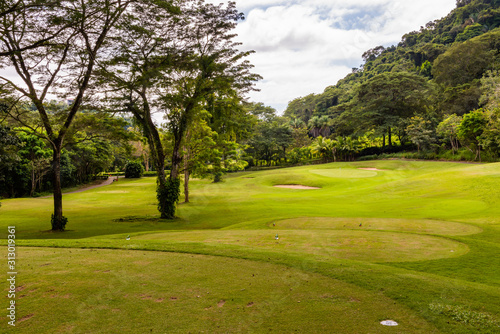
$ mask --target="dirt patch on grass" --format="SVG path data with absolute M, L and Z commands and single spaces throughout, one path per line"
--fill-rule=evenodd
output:
M 114 219 L 113 222 L 158 222 L 162 219 L 160 217 L 142 216 L 125 216 L 125 217 Z
M 302 185 L 276 185 L 273 187 L 280 188 L 292 189 L 307 190 L 318 190 L 322 188 L 306 186 Z
M 18 323 L 28 320 L 34 316 L 34 314 L 30 314 L 25 316 L 24 316 L 18 320 Z
M 129 193 L 129 191 L 117 190 L 112 190 L 108 191 L 100 191 L 96 193 L 105 194 L 122 194 Z

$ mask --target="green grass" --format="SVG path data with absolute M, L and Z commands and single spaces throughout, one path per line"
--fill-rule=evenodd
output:
M 20 293 L 17 331 L 22 333 L 195 332 L 236 333 L 240 332 L 431 333 L 497 333 L 500 329 L 500 164 L 475 165 L 439 162 L 399 161 L 395 160 L 331 164 L 232 174 L 220 185 L 201 180 L 192 181 L 191 204 L 180 204 L 176 221 L 160 220 L 156 211 L 154 179 L 122 180 L 106 187 L 64 196 L 64 214 L 70 219 L 65 233 L 50 233 L 51 198 L 3 200 L 0 210 L 0 239 L 6 244 L 6 226 L 15 225 L 17 229 L 18 256 Z M 297 184 L 321 188 L 317 191 L 274 188 L 279 184 Z M 401 324 L 396 328 L 383 327 L 378 322 L 391 318 Z M 47 309 L 47 301 L 58 306 Z

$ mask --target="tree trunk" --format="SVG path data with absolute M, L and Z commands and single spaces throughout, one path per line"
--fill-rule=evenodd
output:
M 152 141 L 156 144 L 153 146 L 155 149 L 155 155 L 153 158 L 157 174 L 157 191 L 158 209 L 160 213 L 160 217 L 163 219 L 171 219 L 168 214 L 166 214 L 168 204 L 165 203 L 164 195 L 167 190 L 168 186 L 166 179 L 165 170 L 165 157 L 163 151 L 163 147 L 159 141 L 158 142 L 153 138 L 157 137 L 153 135 Z
M 184 203 L 189 203 L 189 180 L 190 174 L 188 169 L 185 169 L 184 174 L 185 178 L 184 183 L 184 190 L 185 198 Z
M 391 129 L 392 131 L 391 127 L 388 127 L 388 146 L 391 147 L 392 147 L 392 133 Z
M 386 137 L 384 132 L 383 137 L 383 147 L 387 146 L 386 145 Z
M 175 136 L 174 141 L 174 145 L 172 155 L 172 166 L 170 174 L 170 178 L 173 179 L 177 179 L 179 176 L 180 165 L 182 161 L 182 157 L 180 153 L 180 146 L 182 138 L 180 135 L 179 136 Z
M 31 186 L 30 197 L 33 197 L 35 190 L 36 185 L 35 174 L 35 167 L 33 161 L 31 163 L 32 170 L 31 173 Z
M 65 219 L 63 216 L 62 195 L 61 182 L 60 170 L 61 158 L 61 149 L 58 144 L 54 149 L 52 165 L 53 175 L 53 193 L 54 207 L 54 211 L 52 219 L 52 231 L 64 231 L 65 227 Z
M 184 203 L 189 203 L 189 179 L 190 175 L 189 168 L 189 161 L 188 163 L 189 157 L 189 153 L 186 146 L 184 148 L 185 153 L 184 158 L 184 194 L 185 196 Z

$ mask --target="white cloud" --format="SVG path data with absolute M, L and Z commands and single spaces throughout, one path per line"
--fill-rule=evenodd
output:
M 328 86 L 334 84 L 350 72 L 352 67 L 357 67 L 362 63 L 361 56 L 364 51 L 379 45 L 388 46 L 399 42 L 403 34 L 416 30 L 428 22 L 446 16 L 455 6 L 456 0 L 422 0 L 418 1 L 376 0 L 304 0 L 236 0 L 237 7 L 246 14 L 246 20 L 239 24 L 236 31 L 244 48 L 257 51 L 249 59 L 255 66 L 254 71 L 262 75 L 265 79 L 256 86 L 262 91 L 250 94 L 250 99 L 270 105 L 282 111 L 292 99 L 312 93 L 320 93 Z M 219 3 L 221 0 L 212 0 L 210 2 Z

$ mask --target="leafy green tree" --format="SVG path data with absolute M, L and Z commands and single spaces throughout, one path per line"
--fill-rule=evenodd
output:
M 419 116 L 415 116 L 410 119 L 409 124 L 406 129 L 410 141 L 416 145 L 419 153 L 422 148 L 428 148 L 434 139 L 431 121 L 425 119 Z
M 239 144 L 234 141 L 223 141 L 217 140 L 216 145 L 217 149 L 215 151 L 219 153 L 219 154 L 214 155 L 214 160 L 213 158 L 210 173 L 214 176 L 213 181 L 215 183 L 221 182 L 224 174 L 228 172 L 234 172 L 242 170 L 249 164 L 246 161 L 242 159 L 242 150 Z
M 307 128 L 292 128 L 291 131 L 292 141 L 289 146 L 293 149 L 297 148 L 301 148 L 309 146 L 312 142 L 312 138 L 308 135 L 309 132 Z
M 206 178 L 212 177 L 214 173 L 218 173 L 220 170 L 214 171 L 212 163 L 218 163 L 220 168 L 221 153 L 217 148 L 216 137 L 217 139 L 217 133 L 212 130 L 203 118 L 198 121 L 192 123 L 186 134 L 186 137 L 183 146 L 183 160 L 184 182 L 184 202 L 188 203 L 190 200 L 189 185 L 190 178 L 193 174 L 195 177 Z
M 252 115 L 253 115 L 258 119 L 267 122 L 271 122 L 275 120 L 277 116 L 276 114 L 276 110 L 269 106 L 265 106 L 263 103 L 260 102 L 256 103 L 245 103 L 244 106 L 247 111 Z
M 283 158 L 286 163 L 287 155 L 286 150 L 292 143 L 292 131 L 286 122 L 280 122 L 279 117 L 277 120 L 272 122 L 260 121 L 257 124 L 255 128 L 255 135 L 249 142 L 250 147 L 249 152 L 253 153 L 254 158 L 256 161 L 265 160 L 268 166 L 272 165 L 272 161 L 279 163 Z
M 310 134 L 315 138 L 320 136 L 324 137 L 328 137 L 331 133 L 330 127 L 331 123 L 329 117 L 325 115 L 325 116 L 318 117 L 320 116 L 314 116 L 310 119 L 308 123 L 310 130 Z
M 336 153 L 339 158 L 335 160 L 353 161 L 355 155 L 358 151 L 360 146 L 358 141 L 351 137 L 347 137 L 337 136 L 334 142 L 336 149 Z
M 311 159 L 312 155 L 311 148 L 312 143 L 310 143 L 309 146 L 303 147 L 295 147 L 289 152 L 288 157 L 290 162 L 294 164 L 295 164 Z
M 13 192 L 12 186 L 14 179 L 14 173 L 16 164 L 19 162 L 20 158 L 18 152 L 20 141 L 17 135 L 9 128 L 1 124 L 0 125 L 0 197 L 5 194 Z
M 437 127 L 437 134 L 442 137 L 446 138 L 450 143 L 452 149 L 454 154 L 458 150 L 459 146 L 458 133 L 458 127 L 462 121 L 462 117 L 453 114 L 444 119 Z
M 206 107 L 209 111 L 208 124 L 213 131 L 217 134 L 215 137 L 216 147 L 220 155 L 216 155 L 217 158 L 212 165 L 212 172 L 215 183 L 222 181 L 222 176 L 227 172 L 231 172 L 243 169 L 248 163 L 242 159 L 244 148 L 243 143 L 247 142 L 251 137 L 255 126 L 258 122 L 270 122 L 277 119 L 275 109 L 270 107 L 265 106 L 261 103 L 241 103 L 240 98 L 234 95 L 218 96 L 213 95 L 208 99 Z
M 454 44 L 444 53 L 437 58 L 433 65 L 432 74 L 436 82 L 446 86 L 453 87 L 464 84 L 469 83 L 475 79 L 480 79 L 485 71 L 491 66 L 495 58 L 496 51 L 492 49 L 492 45 L 496 44 L 500 38 L 500 32 L 492 32 L 465 42 Z
M 222 4 L 217 6 L 205 4 L 189 12 L 189 16 L 196 19 L 196 30 L 189 27 L 185 30 L 186 38 L 193 43 L 190 50 L 191 56 L 187 69 L 174 69 L 174 76 L 170 79 L 171 87 L 163 100 L 163 105 L 168 123 L 168 128 L 174 139 L 173 146 L 172 165 L 170 179 L 177 179 L 181 161 L 180 146 L 189 125 L 202 108 L 203 103 L 214 94 L 224 98 L 238 96 L 252 88 L 253 83 L 261 77 L 250 72 L 251 64 L 243 59 L 252 52 L 238 52 L 238 43 L 234 42 L 232 32 L 237 22 L 244 16 L 237 11 L 234 3 L 230 2 L 226 9 Z
M 432 64 L 430 61 L 426 60 L 421 66 L 420 70 L 420 74 L 426 77 L 431 78 L 432 78 Z
M 27 165 L 30 172 L 31 185 L 29 195 L 32 197 L 35 193 L 37 185 L 41 189 L 41 182 L 44 175 L 50 171 L 50 158 L 52 155 L 52 150 L 46 146 L 45 142 L 37 135 L 32 133 L 26 129 L 16 129 L 19 131 L 20 147 L 18 153 L 23 161 Z
M 320 136 L 320 137 L 316 138 L 316 139 L 311 146 L 312 152 L 320 155 L 324 161 L 325 162 L 334 161 L 335 159 L 336 153 L 336 149 L 337 149 L 335 141 L 332 140 L 327 138 L 324 138 Z
M 500 108 L 496 108 L 489 110 L 485 111 L 485 114 L 487 122 L 486 126 L 480 138 L 480 144 L 484 149 L 489 151 L 493 156 L 500 157 Z
M 144 172 L 144 168 L 141 162 L 137 161 L 129 161 L 125 167 L 125 178 L 141 178 Z
M 478 80 L 474 80 L 474 81 L 452 87 L 446 87 L 444 88 L 436 94 L 434 99 L 437 100 L 437 107 L 445 114 L 456 114 L 460 116 L 478 108 L 479 108 L 479 101 L 481 94 L 479 82 Z
M 31 127 L 34 133 L 43 133 L 44 138 L 50 145 L 53 152 L 52 163 L 54 212 L 52 216 L 52 230 L 64 231 L 67 220 L 63 215 L 61 180 L 61 157 L 64 141 L 85 98 L 97 60 L 106 53 L 101 52 L 110 34 L 114 33 L 118 21 L 132 0 L 115 2 L 92 0 L 87 1 L 65 0 L 50 2 L 50 6 L 33 7 L 25 6 L 20 10 L 5 13 L 0 21 L 1 43 L 1 50 L 4 56 L 0 57 L 0 67 L 11 67 L 15 69 L 19 80 L 11 80 L 4 76 L 0 76 L 0 82 L 18 95 L 19 99 L 31 102 L 36 109 L 38 116 L 36 125 L 23 122 L 22 126 Z M 57 90 L 58 98 L 72 100 L 61 113 L 51 114 L 46 108 L 48 93 Z M 48 37 L 51 42 L 37 44 Z M 12 117 L 20 121 L 21 115 L 17 114 Z M 40 126 L 44 128 L 43 132 L 35 131 Z M 35 44 L 36 48 L 29 48 Z
M 175 180 L 167 180 L 165 172 L 166 149 L 162 142 L 161 130 L 153 116 L 155 112 L 161 111 L 161 101 L 166 94 L 161 88 L 170 86 L 169 80 L 170 76 L 164 73 L 174 69 L 177 61 L 185 67 L 185 62 L 181 61 L 182 55 L 187 59 L 190 50 L 180 50 L 175 47 L 177 34 L 182 39 L 182 31 L 191 21 L 186 22 L 180 19 L 178 26 L 173 22 L 181 15 L 180 8 L 171 5 L 170 1 L 157 1 L 153 2 L 136 2 L 131 5 L 131 14 L 126 16 L 120 26 L 120 34 L 113 37 L 113 43 L 110 47 L 113 57 L 106 59 L 99 63 L 99 83 L 112 93 L 112 108 L 116 110 L 122 110 L 133 115 L 135 121 L 147 139 L 157 176 L 157 190 L 158 208 L 162 218 L 175 218 L 175 205 L 178 200 L 180 182 L 176 175 Z M 171 185 L 177 189 L 170 189 Z
M 455 40 L 455 42 L 461 42 L 466 41 L 477 36 L 482 35 L 485 31 L 485 27 L 479 23 L 475 23 L 466 27 L 462 33 L 458 34 Z
M 252 84 L 259 77 L 249 72 L 251 66 L 244 58 L 251 52 L 239 52 L 232 31 L 242 16 L 235 8 L 234 2 L 227 6 L 207 4 L 202 1 L 188 1 L 180 3 L 176 9 L 167 1 L 156 1 L 155 3 L 147 2 L 134 5 L 134 15 L 128 16 L 123 26 L 122 34 L 116 37 L 114 47 L 116 56 L 112 61 L 102 64 L 103 80 L 116 94 L 118 102 L 125 106 L 125 110 L 133 114 L 148 139 L 158 175 L 157 197 L 159 202 L 159 210 L 162 218 L 173 219 L 180 192 L 180 176 L 182 165 L 182 145 L 189 127 L 203 109 L 206 102 L 214 93 L 221 97 L 237 96 L 251 88 Z M 162 113 L 166 122 L 166 128 L 172 137 L 171 166 L 169 178 L 164 174 L 165 155 L 158 128 L 152 116 L 155 111 Z
M 113 152 L 113 146 L 110 141 L 101 139 L 94 139 L 92 140 L 82 141 L 70 146 L 69 157 L 70 155 L 72 164 L 74 167 L 74 175 L 78 183 L 85 183 L 91 181 L 98 174 L 102 172 L 109 171 L 114 159 Z
M 428 85 L 424 78 L 416 74 L 403 72 L 395 73 L 384 73 L 374 77 L 363 84 L 358 88 L 357 93 L 353 107 L 355 111 L 352 116 L 358 120 L 359 125 L 366 130 L 372 128 L 383 133 L 387 133 L 389 146 L 392 146 L 392 131 L 398 124 L 401 119 L 408 119 L 417 114 L 423 113 L 429 103 L 428 98 Z
M 301 120 L 297 118 L 293 118 L 295 119 L 290 120 L 289 125 L 292 129 L 299 129 L 304 128 L 306 127 L 305 123 Z
M 313 115 L 316 109 L 317 97 L 315 94 L 311 94 L 304 97 L 295 99 L 290 102 L 289 103 L 283 115 L 290 118 L 298 118 L 304 122 L 304 123 L 308 123 L 310 119 Z
M 479 159 L 481 162 L 481 136 L 485 129 L 487 123 L 487 119 L 483 109 L 479 109 L 463 116 L 462 122 L 460 124 L 458 128 L 458 137 L 464 146 L 468 147 L 471 152 L 475 153 L 475 160 Z
M 500 73 L 497 69 L 492 71 L 486 71 L 481 81 L 481 96 L 479 100 L 480 103 L 484 108 L 492 110 L 500 107 Z

